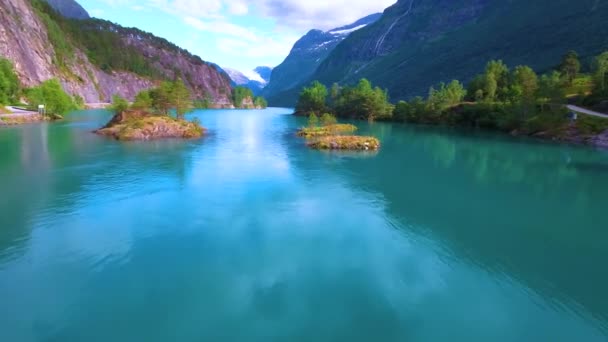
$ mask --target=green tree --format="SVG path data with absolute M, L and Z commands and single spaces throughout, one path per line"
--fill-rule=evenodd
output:
M 326 106 L 326 100 L 328 93 L 327 89 L 324 85 L 317 81 L 314 81 L 311 86 L 303 89 L 300 95 L 298 102 L 296 106 L 296 111 L 302 113 L 306 113 L 311 112 L 316 113 L 320 113 L 324 111 Z
M 253 95 L 252 91 L 248 88 L 243 86 L 238 86 L 233 89 L 233 103 L 236 108 L 243 108 L 243 101 L 248 98 L 252 100 L 253 100 Z
M 565 101 L 565 93 L 564 89 L 562 85 L 562 75 L 556 71 L 541 76 L 539 84 L 538 95 L 538 99 L 541 104 L 541 110 L 544 111 L 546 104 L 563 104 Z
M 266 99 L 263 97 L 259 96 L 255 98 L 254 104 L 256 107 L 257 108 L 266 109 L 268 105 Z
M 526 66 L 519 66 L 515 68 L 513 75 L 513 84 L 521 89 L 521 96 L 526 100 L 533 100 L 539 87 L 537 74 L 530 67 Z
M 461 103 L 467 93 L 462 84 L 458 80 L 454 80 L 447 85 L 442 82 L 437 90 L 432 87 L 430 88 L 428 102 L 431 108 L 441 111 L 454 106 Z
M 489 73 L 485 75 L 484 83 L 483 94 L 485 94 L 485 99 L 489 101 L 493 101 L 496 99 L 496 95 L 498 88 L 498 84 L 496 80 L 495 76 L 493 73 Z
M 111 109 L 117 113 L 117 114 L 121 114 L 129 109 L 129 102 L 124 98 L 117 94 L 113 96 L 112 101 Z
M 537 92 L 539 88 L 538 76 L 529 66 L 517 66 L 513 73 L 513 82 L 511 88 L 511 96 L 514 103 L 519 109 L 520 114 L 525 121 L 534 109 Z
M 64 92 L 60 82 L 56 79 L 52 79 L 46 81 L 35 87 L 30 88 L 25 91 L 26 96 L 31 105 L 36 108 L 40 104 L 45 105 L 47 115 L 48 114 L 64 114 L 70 111 L 78 109 L 72 97 Z
M 166 81 L 161 83 L 159 87 L 150 90 L 150 96 L 152 100 L 152 107 L 157 111 L 167 116 L 172 105 L 172 83 Z
M 170 98 L 171 105 L 175 108 L 176 112 L 178 118 L 183 119 L 185 113 L 189 111 L 192 107 L 191 93 L 181 78 L 177 78 L 171 85 Z
M 329 113 L 325 113 L 320 117 L 320 121 L 321 125 L 326 126 L 332 125 L 337 123 L 337 120 L 335 116 Z
M 338 97 L 334 105 L 334 109 L 337 115 L 343 117 L 351 117 L 370 120 L 374 120 L 378 118 L 388 118 L 392 116 L 393 111 L 393 107 L 388 101 L 388 96 L 387 92 L 379 87 L 373 88 L 371 83 L 366 79 L 361 79 L 355 87 L 346 87 L 342 88 Z
M 493 60 L 487 63 L 485 73 L 485 80 L 486 82 L 484 90 L 486 97 L 489 101 L 503 100 L 508 88 L 509 78 L 509 68 L 504 64 L 502 60 Z
M 608 95 L 608 52 L 605 52 L 595 58 L 594 65 L 594 94 L 604 95 Z
M 12 62 L 7 59 L 0 57 L 0 104 L 5 105 L 9 104 L 16 101 L 18 97 L 20 90 L 20 85 L 18 77 L 13 67 Z
M 311 113 L 309 116 L 308 121 L 308 126 L 312 128 L 315 127 L 317 127 L 319 123 L 319 119 L 315 113 Z
M 581 67 L 581 63 L 580 63 L 578 55 L 575 51 L 571 50 L 566 53 L 563 57 L 560 65 L 559 70 L 564 77 L 568 85 L 572 85 L 573 81 L 577 76 L 580 71 Z
M 142 90 L 137 94 L 133 103 L 131 107 L 134 109 L 139 110 L 149 110 L 153 107 L 153 103 L 152 98 L 150 94 L 150 90 Z

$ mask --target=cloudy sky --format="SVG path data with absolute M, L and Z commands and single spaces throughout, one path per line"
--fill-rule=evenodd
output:
M 256 0 L 78 0 L 92 16 L 112 21 L 128 27 L 137 27 L 167 39 L 207 60 L 223 66 L 245 71 L 261 65 L 276 66 L 286 57 L 295 41 L 309 30 L 315 28 L 327 30 L 350 23 L 369 14 L 382 11 L 397 0 Z

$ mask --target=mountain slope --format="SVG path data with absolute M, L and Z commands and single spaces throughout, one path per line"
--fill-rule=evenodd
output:
M 431 85 L 452 79 L 469 80 L 483 69 L 486 62 L 491 59 L 502 59 L 509 65 L 527 64 L 539 71 L 544 71 L 558 64 L 562 54 L 571 49 L 576 49 L 583 58 L 595 55 L 608 48 L 608 3 L 604 1 L 584 0 L 573 2 L 569 0 L 544 0 L 540 1 L 516 0 L 507 1 L 495 0 L 401 0 L 386 10 L 379 21 L 352 34 L 340 44 L 332 52 L 307 81 L 317 79 L 328 85 L 334 82 L 352 83 L 363 77 L 388 90 L 393 100 L 406 98 L 426 93 Z
M 354 23 L 325 32 L 320 30 L 312 30 L 295 43 L 290 53 L 283 63 L 282 63 L 273 70 L 269 83 L 263 93 L 265 97 L 269 98 L 271 102 L 280 102 L 280 93 L 286 90 L 297 86 L 302 82 L 308 79 L 336 46 L 353 32 L 366 26 L 374 22 L 380 18 L 381 14 L 377 13 L 361 19 Z
M 249 72 L 244 73 L 235 69 L 228 68 L 224 68 L 224 70 L 229 76 L 234 83 L 234 84 L 247 87 L 251 90 L 255 96 L 258 96 L 266 86 L 269 80 L 270 75 L 273 69 L 269 67 L 258 67 L 253 70 Z
M 32 86 L 51 78 L 58 78 L 68 93 L 80 96 L 87 102 L 108 102 L 115 93 L 132 100 L 139 91 L 154 86 L 158 81 L 182 76 L 196 98 L 211 98 L 216 107 L 230 107 L 232 90 L 228 76 L 210 64 L 165 40 L 136 29 L 129 29 L 98 19 L 73 20 L 67 19 L 56 13 L 44 2 L 37 0 L 2 0 L 0 13 L 0 55 L 12 61 L 23 85 Z
M 79 4 L 73 0 L 45 0 L 49 5 L 62 15 L 67 18 L 78 19 L 89 19 L 90 17 L 87 11 Z

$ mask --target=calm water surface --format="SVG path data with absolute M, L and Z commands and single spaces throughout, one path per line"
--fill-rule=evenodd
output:
M 569 146 L 553 145 L 489 134 L 396 125 L 359 123 L 363 132 L 379 136 L 384 146 L 378 154 L 334 154 L 308 150 L 293 131 L 304 122 L 281 108 L 262 111 L 199 111 L 194 113 L 212 132 L 203 140 L 119 143 L 89 133 L 110 118 L 106 111 L 75 112 L 68 122 L 0 128 L 0 341 L 491 341 L 607 341 L 608 333 L 608 152 Z

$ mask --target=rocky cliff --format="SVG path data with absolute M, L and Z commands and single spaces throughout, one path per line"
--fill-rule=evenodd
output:
M 114 24 L 95 19 L 79 20 L 77 25 L 78 31 L 95 30 L 105 30 L 103 37 L 110 35 L 119 35 L 118 42 L 121 46 L 113 46 L 115 50 L 128 49 L 144 57 L 138 63 L 145 63 L 151 71 L 146 75 L 138 74 L 120 67 L 104 68 L 89 57 L 87 45 L 69 36 L 67 21 L 63 22 L 54 17 L 54 13 L 46 13 L 40 10 L 40 3 L 34 6 L 36 0 L 0 0 L 0 54 L 13 62 L 24 86 L 32 86 L 51 78 L 58 78 L 68 93 L 81 96 L 88 103 L 108 102 L 115 93 L 131 100 L 139 91 L 152 87 L 162 79 L 172 79 L 177 71 L 182 76 L 197 98 L 211 97 L 215 107 L 231 107 L 231 87 L 229 78 L 213 66 L 162 39 L 135 29 L 126 29 Z M 55 43 L 59 38 L 62 43 L 60 51 Z M 57 34 L 67 36 L 63 40 Z M 98 44 L 94 41 L 84 43 Z

